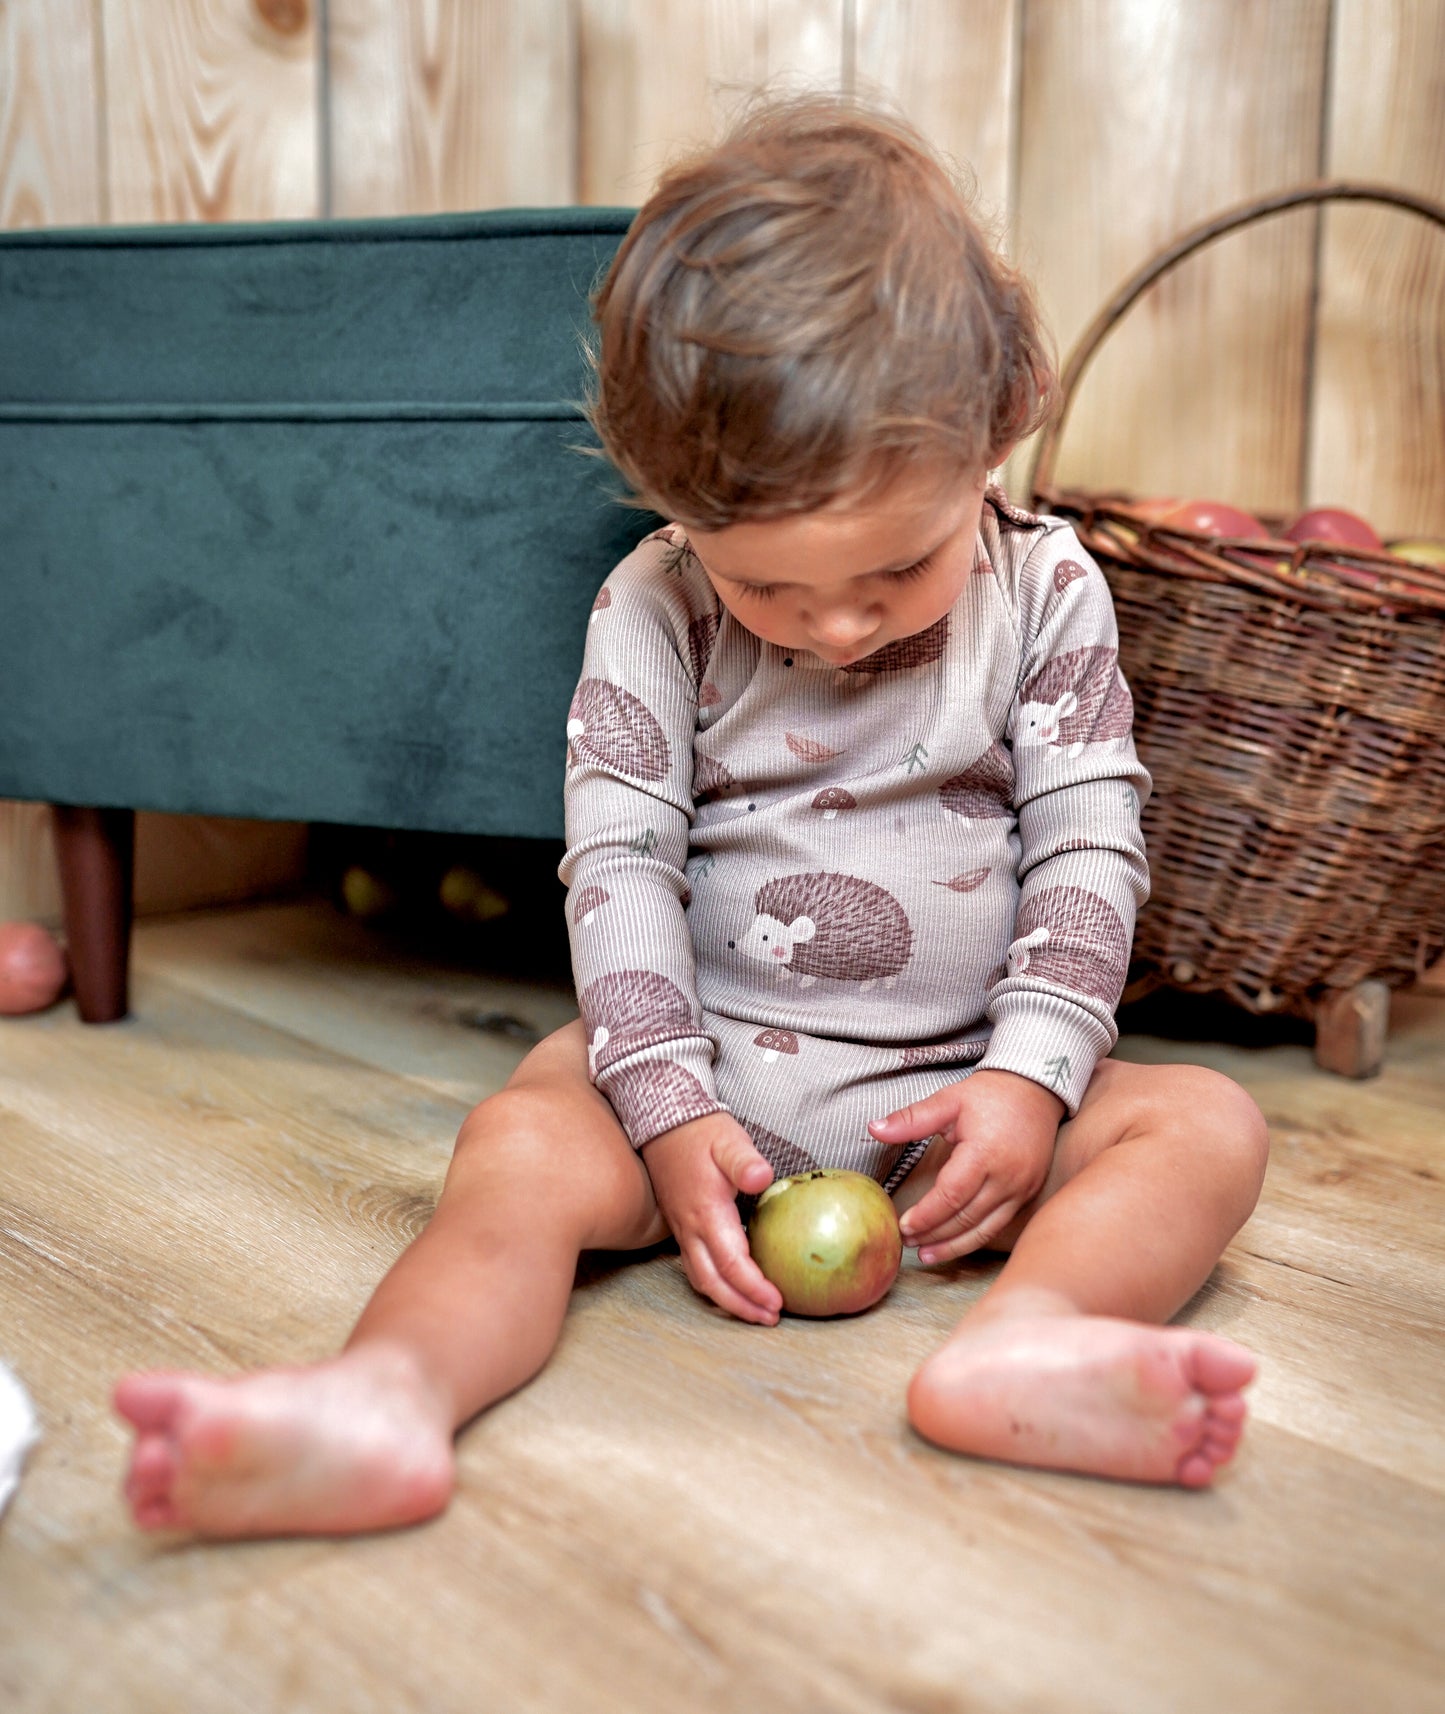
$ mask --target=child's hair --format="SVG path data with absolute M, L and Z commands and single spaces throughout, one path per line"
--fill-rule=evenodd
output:
M 769 101 L 744 113 L 720 144 L 670 167 L 639 212 L 591 304 L 601 332 L 586 415 L 640 505 L 702 531 L 818 509 L 841 497 L 869 499 L 909 467 L 940 475 L 991 468 L 1010 443 L 1042 424 L 1055 401 L 1055 370 L 1030 288 L 986 241 L 961 189 L 932 147 L 906 122 L 847 97 L 811 95 Z

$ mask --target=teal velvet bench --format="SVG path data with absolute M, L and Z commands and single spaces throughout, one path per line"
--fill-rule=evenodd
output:
M 125 1015 L 135 809 L 542 838 L 560 836 L 566 717 L 595 588 L 654 520 L 619 506 L 608 466 L 575 450 L 592 439 L 580 414 L 589 292 L 625 233 L 631 210 L 577 208 L 354 222 L 54 231 L 0 235 L 0 797 L 53 803 L 67 932 L 80 1015 L 95 1023 Z

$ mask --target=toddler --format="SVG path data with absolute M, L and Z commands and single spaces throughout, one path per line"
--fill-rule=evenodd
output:
M 1107 584 L 1068 526 L 1011 506 L 986 478 L 1052 404 L 1053 374 L 1028 288 L 985 242 L 950 176 L 910 127 L 853 103 L 814 96 L 755 108 L 719 146 L 669 172 L 636 219 L 599 293 L 594 426 L 639 503 L 669 519 L 613 571 L 598 596 L 568 731 L 566 884 L 581 1019 L 545 1040 L 463 1124 L 434 1218 L 381 1283 L 340 1357 L 226 1380 L 160 1373 L 126 1378 L 116 1403 L 138 1432 L 126 1489 L 138 1524 L 218 1535 L 352 1531 L 418 1521 L 448 1501 L 455 1429 L 538 1372 L 555 1346 L 583 1249 L 643 1249 L 673 1234 L 695 1290 L 735 1317 L 772 1326 L 781 1298 L 749 1257 L 742 1215 L 775 1175 L 830 1164 L 872 1173 L 892 1196 L 924 1264 L 997 1249 L 1008 1261 L 908 1388 L 908 1419 L 932 1443 L 969 1454 L 1155 1483 L 1203 1486 L 1236 1449 L 1254 1360 L 1223 1337 L 1164 1325 L 1197 1290 L 1257 1200 L 1268 1134 L 1250 1098 L 1208 1070 L 1111 1061 L 1135 912 L 1148 887 L 1138 816 L 1150 782 L 1136 757 Z

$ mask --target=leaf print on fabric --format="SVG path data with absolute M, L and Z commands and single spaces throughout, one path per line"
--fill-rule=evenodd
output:
M 785 742 L 789 750 L 802 760 L 813 763 L 821 763 L 844 754 L 842 750 L 829 747 L 820 741 L 790 731 L 785 733 Z
M 934 884 L 947 888 L 957 893 L 968 893 L 974 891 L 986 881 L 992 870 L 985 866 L 953 877 L 946 880 L 935 880 Z
M 655 781 L 666 776 L 671 752 L 664 731 L 649 709 L 631 692 L 602 678 L 584 678 L 578 687 L 569 712 L 567 735 L 575 755 L 640 780 Z

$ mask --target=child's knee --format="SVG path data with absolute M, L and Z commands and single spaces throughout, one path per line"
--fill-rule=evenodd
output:
M 1254 1099 L 1228 1076 L 1206 1067 L 1190 1065 L 1170 1068 L 1176 1073 L 1167 1091 L 1171 1129 L 1184 1131 L 1192 1145 L 1208 1150 L 1230 1190 L 1246 1202 L 1245 1215 L 1253 1208 L 1263 1184 L 1269 1156 L 1269 1125 Z

